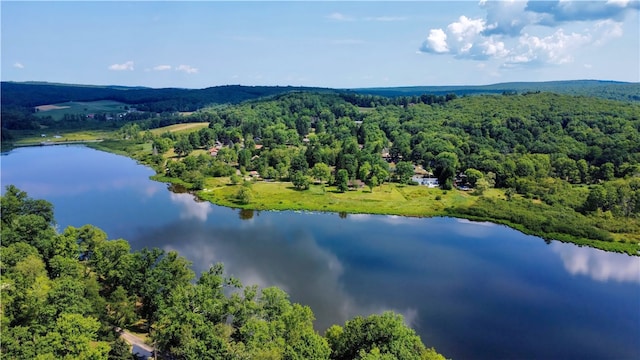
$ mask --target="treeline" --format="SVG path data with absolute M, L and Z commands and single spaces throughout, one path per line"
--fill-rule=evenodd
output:
M 401 316 L 389 312 L 350 320 L 342 326 L 333 325 L 322 337 L 313 328 L 314 315 L 309 307 L 290 302 L 286 293 L 277 288 L 259 289 L 255 286 L 243 286 L 238 279 L 225 276 L 222 264 L 215 265 L 196 279 L 189 261 L 173 251 L 168 252 L 155 248 L 132 252 L 126 240 L 107 240 L 106 234 L 95 226 L 68 227 L 60 233 L 56 231 L 52 205 L 44 200 L 35 200 L 14 186 L 8 186 L 1 200 L 2 245 L 0 249 L 1 314 L 0 327 L 2 334 L 1 350 L 3 357 L 17 359 L 132 359 L 128 345 L 115 333 L 114 328 L 142 324 L 150 333 L 150 339 L 164 358 L 185 359 L 445 359 L 432 349 L 427 349 L 413 330 L 405 326 Z
M 157 113 L 185 111 L 193 111 L 212 104 L 235 104 L 246 100 L 297 90 L 322 90 L 318 88 L 269 86 L 249 86 L 231 85 L 212 87 L 201 89 L 162 88 L 158 89 L 139 87 L 102 86 L 89 86 L 65 84 L 33 83 L 1 82 L 1 104 L 3 108 L 31 108 L 41 105 L 77 101 L 113 100 L 135 105 L 139 110 Z
M 572 81 L 526 82 L 501 83 L 481 86 L 424 86 L 402 87 L 358 89 L 354 91 L 363 94 L 379 95 L 388 97 L 407 96 L 419 96 L 423 94 L 443 95 L 454 93 L 458 96 L 494 94 L 522 94 L 534 92 L 551 92 L 561 94 L 595 97 L 619 101 L 640 102 L 640 83 L 632 83 L 611 81 L 589 80 L 576 80 Z

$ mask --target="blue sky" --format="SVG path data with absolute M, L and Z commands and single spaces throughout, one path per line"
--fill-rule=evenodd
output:
M 596 2 L 578 1 L 436 1 L 280 2 L 270 1 L 248 2 L 171 2 L 149 1 L 127 2 L 13 2 L 2 0 L 1 5 L 1 77 L 3 81 L 42 81 L 87 84 L 198 88 L 230 84 L 255 85 L 294 85 L 344 88 L 431 85 L 478 85 L 502 82 L 586 79 L 640 82 L 640 6 L 638 1 L 613 0 Z

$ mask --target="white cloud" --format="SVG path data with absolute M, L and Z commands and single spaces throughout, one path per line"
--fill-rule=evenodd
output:
M 509 54 L 509 50 L 506 49 L 504 42 L 496 40 L 492 37 L 490 37 L 480 44 L 480 48 L 482 49 L 482 54 L 490 58 L 501 58 L 505 57 Z
M 599 46 L 623 35 L 622 16 L 631 9 L 640 8 L 640 1 L 581 2 L 577 1 L 515 1 L 480 1 L 479 6 L 486 10 L 486 17 L 472 18 L 463 15 L 443 29 L 437 28 L 431 29 L 427 38 L 420 48 L 420 52 L 452 55 L 458 59 L 487 60 L 501 60 L 503 66 L 509 67 L 519 65 L 555 65 L 571 63 L 579 50 L 591 46 Z M 554 29 L 550 32 L 546 29 L 556 27 L 563 23 L 572 29 L 578 28 L 573 24 L 582 26 L 583 30 L 566 32 L 561 28 Z
M 153 68 L 153 70 L 158 71 L 163 71 L 170 70 L 171 68 L 171 66 L 169 65 L 158 65 Z
M 628 5 L 629 1 L 630 0 L 609 0 L 605 3 L 608 5 L 614 5 L 622 7 L 626 7 Z
M 122 64 L 113 64 L 108 67 L 109 70 L 116 71 L 124 71 L 128 70 L 130 71 L 134 70 L 134 62 L 132 61 L 128 61 Z
M 13 65 L 13 67 L 20 69 L 24 69 L 24 65 L 23 64 L 19 62 L 15 62 Z
M 572 52 L 576 49 L 591 42 L 591 36 L 575 33 L 565 34 L 563 29 L 559 29 L 553 34 L 545 37 L 541 37 L 525 34 L 519 39 L 519 46 L 512 51 L 512 56 L 508 59 L 507 63 L 514 64 L 539 63 L 562 64 L 573 62 Z
M 422 44 L 421 51 L 431 53 L 446 53 L 450 51 L 447 44 L 447 34 L 441 29 L 431 29 L 428 36 L 426 41 Z
M 485 23 L 483 19 L 470 19 L 465 16 L 461 16 L 458 22 L 451 23 L 447 28 L 448 32 L 457 43 L 451 46 L 455 48 L 455 52 L 459 55 L 470 53 L 478 37 L 485 28 Z
M 459 58 L 466 58 L 478 60 L 484 60 L 490 58 L 505 58 L 509 53 L 505 43 L 495 36 L 487 36 L 483 34 L 487 28 L 485 20 L 481 18 L 472 19 L 462 15 L 457 21 L 448 25 L 445 31 L 441 29 L 432 29 L 427 39 L 422 46 L 421 51 L 439 54 L 450 53 Z
M 463 15 L 460 17 L 458 22 L 451 23 L 448 27 L 450 33 L 456 36 L 456 40 L 460 41 L 464 41 L 475 37 L 482 32 L 485 28 L 485 21 L 482 19 L 470 19 Z
M 593 44 L 601 45 L 612 39 L 620 37 L 623 35 L 623 31 L 622 24 L 618 22 L 609 19 L 607 20 L 600 21 L 595 24 L 594 29 L 597 34 L 597 38 Z
M 355 19 L 354 18 L 343 14 L 338 12 L 335 12 L 327 16 L 328 19 L 336 21 L 352 21 Z
M 530 24 L 535 23 L 540 16 L 526 11 L 527 1 L 493 1 L 491 2 L 486 2 L 480 6 L 487 10 L 486 21 L 487 25 L 485 31 L 486 35 L 490 35 L 495 34 L 511 36 L 518 36 L 524 27 Z
M 191 66 L 182 64 L 182 65 L 177 66 L 175 69 L 176 71 L 180 71 L 190 74 L 198 73 L 198 69 Z
M 541 24 L 546 25 L 552 25 L 575 21 L 588 21 L 610 19 L 621 20 L 627 12 L 640 9 L 640 1 L 635 1 L 616 0 L 607 2 L 599 1 L 529 1 L 525 9 L 529 12 L 543 15 Z

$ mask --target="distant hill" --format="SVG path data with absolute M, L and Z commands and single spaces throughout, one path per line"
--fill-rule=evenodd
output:
M 530 82 L 516 82 L 477 86 L 422 86 L 378 88 L 360 88 L 351 90 L 359 93 L 389 97 L 406 96 L 413 96 L 425 94 L 442 95 L 453 93 L 459 96 L 482 94 L 520 93 L 531 92 L 551 92 L 563 94 L 589 96 L 624 101 L 640 102 L 640 83 L 592 80 L 576 80 L 570 81 Z
M 162 88 L 158 89 L 139 87 L 107 86 L 77 85 L 34 82 L 1 82 L 1 106 L 6 107 L 34 107 L 40 105 L 76 101 L 114 100 L 129 104 L 135 104 L 139 110 L 157 112 L 193 111 L 208 105 L 229 103 L 235 104 L 246 100 L 298 90 L 314 91 L 327 90 L 318 88 L 267 86 L 248 86 L 232 85 L 212 87 L 201 89 Z
M 231 85 L 211 87 L 203 89 L 164 88 L 160 89 L 141 87 L 82 85 L 36 82 L 1 82 L 1 105 L 4 109 L 19 108 L 32 108 L 40 105 L 61 103 L 71 101 L 83 101 L 112 100 L 134 105 L 141 111 L 161 112 L 194 111 L 205 106 L 217 104 L 235 104 L 243 101 L 295 91 L 351 93 L 389 97 L 419 96 L 424 94 L 443 95 L 454 93 L 459 96 L 482 94 L 518 93 L 533 92 L 550 92 L 575 95 L 583 95 L 625 101 L 640 102 L 640 83 L 632 83 L 591 80 L 579 80 L 579 81 L 523 82 L 505 83 L 481 86 L 427 86 L 380 88 L 340 89 L 315 88 L 311 87 L 251 86 Z

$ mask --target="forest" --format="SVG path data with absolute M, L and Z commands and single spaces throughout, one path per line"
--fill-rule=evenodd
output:
M 181 120 L 207 122 L 209 126 L 195 132 L 179 134 L 168 132 L 156 135 L 144 130 L 155 126 L 153 119 L 125 126 L 118 133 L 130 143 L 151 143 L 154 150 L 138 154 L 138 158 L 154 166 L 165 179 L 181 179 L 195 191 L 206 187 L 206 178 L 227 176 L 238 189 L 238 206 L 251 207 L 251 186 L 242 187 L 243 179 L 253 172 L 266 181 L 290 181 L 299 192 L 317 186 L 330 186 L 338 192 L 353 191 L 356 183 L 368 186 L 371 191 L 382 184 L 392 182 L 404 186 L 412 186 L 416 168 L 438 179 L 442 192 L 466 190 L 475 197 L 472 206 L 450 206 L 441 214 L 500 222 L 545 238 L 574 242 L 637 255 L 640 236 L 640 166 L 640 105 L 589 97 L 538 93 L 467 96 L 443 95 L 408 96 L 392 99 L 368 95 L 295 92 L 232 106 L 203 109 Z M 501 196 L 487 196 L 490 189 L 498 189 Z
M 4 358 L 19 359 L 134 359 L 128 344 L 118 336 L 117 328 L 134 329 L 147 335 L 150 343 L 158 350 L 159 358 L 170 359 L 445 359 L 432 348 L 426 348 L 415 331 L 405 325 L 402 316 L 389 312 L 350 319 L 343 325 L 333 325 L 321 336 L 313 327 L 314 315 L 308 306 L 291 302 L 285 292 L 275 287 L 260 289 L 255 286 L 245 286 L 236 278 L 225 276 L 223 264 L 216 264 L 196 278 L 190 262 L 173 251 L 167 252 L 157 248 L 131 251 L 129 243 L 122 239 L 107 240 L 107 235 L 96 226 L 68 227 L 61 231 L 57 231 L 52 205 L 45 200 L 31 198 L 23 191 L 10 184 L 0 199 L 2 234 L 0 273 L 1 298 L 0 307 L 2 340 L 0 350 Z

